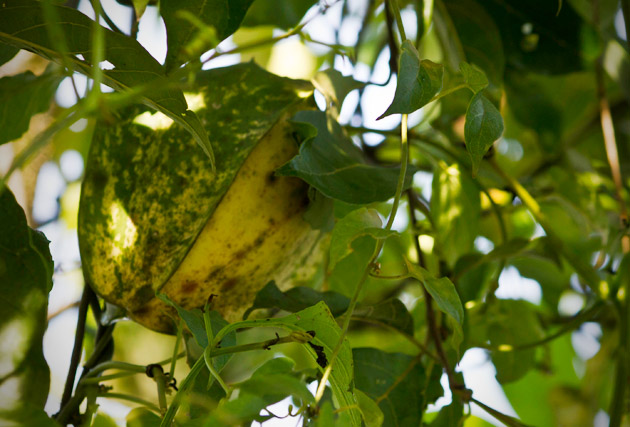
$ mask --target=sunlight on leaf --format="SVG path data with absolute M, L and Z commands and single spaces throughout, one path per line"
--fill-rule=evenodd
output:
M 479 91 L 470 101 L 466 114 L 466 119 L 464 132 L 465 136 L 466 147 L 472 160 L 472 165 L 473 177 L 476 175 L 483 157 L 496 140 L 502 135 L 504 129 L 503 118 L 495 106 Z
M 421 108 L 429 102 L 442 88 L 443 72 L 443 65 L 435 63 L 429 60 L 420 60 L 419 55 L 413 44 L 409 41 L 405 41 L 402 46 L 402 51 L 399 64 L 399 75 L 396 90 L 393 101 L 385 112 L 378 119 L 397 113 L 409 114 Z

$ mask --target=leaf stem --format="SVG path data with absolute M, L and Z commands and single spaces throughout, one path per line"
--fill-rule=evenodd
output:
M 512 427 L 526 427 L 528 426 L 515 418 L 502 413 L 471 397 L 469 400 L 477 405 L 489 414 L 496 418 L 498 420 L 502 422 L 506 425 Z
M 432 298 L 425 286 L 421 285 L 426 307 L 426 318 L 429 334 L 435 345 L 438 360 L 447 374 L 450 388 L 454 390 L 461 387 L 457 384 L 454 373 L 450 366 L 442 345 L 440 334 L 437 328 L 434 309 L 433 310 Z M 412 190 L 408 190 L 407 194 L 409 199 L 408 207 L 412 228 L 417 229 L 417 220 L 415 216 L 415 211 L 413 203 Z M 424 268 L 425 266 L 424 256 L 420 246 L 418 238 L 414 232 L 414 247 L 416 251 L 418 261 L 418 265 Z
M 428 104 L 438 100 L 457 91 L 461 89 L 468 88 L 469 88 L 468 85 L 464 84 L 460 84 L 445 90 L 441 91 L 430 99 L 427 103 Z
M 370 273 L 384 245 L 384 240 L 379 239 L 376 244 L 374 251 L 364 271 L 362 276 L 356 286 L 348 308 L 346 312 L 339 340 L 334 348 L 327 367 L 325 369 L 316 392 L 315 399 L 318 404 L 324 393 L 326 384 L 338 355 L 343 345 L 344 340 L 347 334 L 352 315 L 356 307 L 362 288 Z M 401 167 L 394 199 L 391 212 L 387 223 L 385 227 L 386 230 L 391 230 L 392 225 L 398 209 L 404 185 L 405 180 L 409 154 L 407 124 L 408 115 L 403 114 L 401 124 Z
M 183 394 L 201 371 L 204 366 L 211 367 L 214 371 L 210 371 L 220 384 L 229 397 L 231 390 L 223 381 L 211 363 L 208 363 L 208 359 L 228 354 L 254 350 L 266 350 L 274 345 L 292 342 L 305 342 L 304 335 L 291 334 L 287 336 L 259 342 L 223 348 L 216 348 L 217 343 L 233 329 L 228 327 L 238 324 L 237 328 L 245 327 L 241 324 L 246 323 L 251 326 L 288 326 L 279 324 L 274 325 L 274 319 L 265 319 L 240 322 L 226 325 L 215 337 L 204 353 L 195 363 L 186 377 L 182 382 L 174 398 L 164 416 L 161 426 L 171 426 L 165 420 L 173 418 L 177 411 Z
M 171 358 L 171 363 L 169 371 L 169 379 L 173 379 L 174 377 L 176 365 L 178 357 L 177 357 L 179 350 L 179 345 L 182 339 L 183 327 L 183 322 L 181 319 L 178 325 L 176 339 L 174 345 L 173 354 Z
M 397 25 L 402 41 L 408 40 L 407 39 L 402 20 L 400 9 L 397 0 L 388 0 L 387 2 L 389 5 L 392 11 L 396 21 Z
M 148 401 L 143 399 L 136 396 L 121 393 L 106 392 L 102 393 L 98 393 L 97 396 L 99 397 L 117 399 L 124 400 L 140 404 L 146 407 L 156 413 L 161 414 L 160 409 L 154 404 Z
M 203 356 L 200 356 L 196 361 L 188 374 L 181 383 L 172 401 L 162 419 L 159 427 L 171 427 L 174 418 L 176 414 L 184 394 L 193 383 L 197 376 L 205 366 L 205 361 Z

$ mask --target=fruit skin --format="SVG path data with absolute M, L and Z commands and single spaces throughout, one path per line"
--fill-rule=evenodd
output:
M 125 308 L 129 316 L 151 329 L 164 332 L 173 332 L 172 309 L 156 298 L 156 292 L 163 292 L 184 308 L 202 307 L 212 293 L 216 295 L 213 306 L 230 321 L 236 320 L 252 302 L 256 292 L 271 279 L 290 276 L 290 272 L 317 244 L 320 235 L 301 218 L 308 203 L 306 184 L 296 178 L 276 177 L 272 172 L 298 152 L 287 120 L 293 111 L 311 106 L 300 94 L 311 90 L 307 84 L 273 76 L 250 63 L 227 68 L 203 72 L 196 78 L 206 107 L 197 111 L 215 148 L 217 174 L 211 173 L 208 161 L 186 132 L 174 125 L 164 130 L 153 130 L 132 122 L 146 109 L 135 107 L 122 113 L 123 120 L 113 125 L 98 124 L 91 148 L 82 189 L 79 217 L 79 242 L 86 281 L 107 301 Z

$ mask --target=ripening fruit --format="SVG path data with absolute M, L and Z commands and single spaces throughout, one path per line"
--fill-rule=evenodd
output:
M 229 320 L 237 320 L 251 304 L 257 291 L 273 278 L 281 285 L 288 285 L 292 274 L 318 243 L 320 234 L 301 218 L 308 204 L 307 185 L 299 179 L 275 176 L 274 171 L 298 152 L 288 120 L 292 113 L 311 105 L 302 94 L 311 92 L 308 84 L 273 76 L 250 63 L 203 72 L 195 79 L 200 92 L 189 100 L 189 105 L 197 104 L 197 113 L 207 131 L 215 152 L 217 172 L 213 175 L 208 159 L 186 131 L 138 107 L 126 110 L 115 124 L 99 124 L 95 130 L 82 190 L 79 218 L 79 239 L 84 273 L 87 281 L 103 299 L 126 309 L 129 317 L 154 330 L 168 332 L 173 330 L 172 309 L 155 297 L 160 291 L 185 308 L 203 307 L 210 295 L 214 294 L 213 307 Z

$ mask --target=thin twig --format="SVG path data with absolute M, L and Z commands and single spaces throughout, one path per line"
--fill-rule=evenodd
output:
M 48 314 L 47 321 L 49 322 L 66 311 L 80 306 L 80 301 L 75 301 L 73 302 L 68 304 L 60 308 L 55 311 Z
M 615 187 L 615 196 L 619 204 L 619 217 L 623 234 L 621 238 L 621 244 L 623 253 L 630 253 L 630 235 L 627 234 L 629 224 L 627 207 L 623 195 L 624 190 L 622 177 L 613 122 L 609 104 L 606 94 L 604 79 L 602 62 L 603 58 L 601 56 L 596 62 L 595 69 L 597 92 L 599 100 L 600 115 L 601 125 L 606 153 L 612 176 Z
M 82 353 L 86 319 L 89 305 L 89 293 L 87 285 L 84 289 L 80 302 L 75 335 L 75 339 L 68 372 L 60 404 L 60 413 L 70 400 L 76 376 Z

